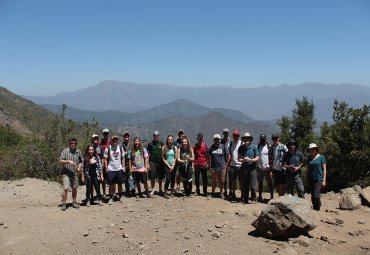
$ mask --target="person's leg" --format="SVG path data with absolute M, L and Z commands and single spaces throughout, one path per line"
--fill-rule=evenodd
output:
M 171 178 L 171 192 L 169 193 L 173 194 L 176 180 L 177 173 L 178 171 L 177 172 L 177 167 L 176 167 L 170 172 Z
M 229 196 L 233 196 L 233 171 L 234 168 L 232 167 L 230 167 L 227 172 L 228 179 L 229 185 Z
M 123 170 L 119 170 L 121 171 L 118 171 L 116 175 L 116 179 L 117 183 L 119 196 L 119 199 L 120 201 L 123 194 L 123 186 L 122 188 L 124 181 L 124 174 Z
M 290 195 L 294 196 L 294 189 L 293 184 L 294 186 L 294 179 L 293 181 L 294 177 L 290 174 L 287 174 L 286 177 L 286 189 L 285 189 L 287 194 L 292 194 Z
M 93 184 L 92 180 L 91 179 L 90 175 L 86 174 L 84 174 L 85 183 L 86 187 L 86 203 L 87 205 L 90 200 L 91 192 L 91 188 Z
M 101 195 L 100 191 L 99 182 L 97 175 L 95 175 L 91 180 L 92 182 L 97 195 L 97 199 L 99 200 L 101 199 Z
M 165 176 L 165 172 L 163 164 L 159 164 L 157 167 L 158 176 L 159 188 L 159 193 L 162 193 L 163 191 L 163 185 L 162 187 L 163 179 L 164 179 L 166 175 Z
M 243 200 L 246 205 L 249 201 L 249 195 L 250 183 L 251 179 L 250 172 L 247 170 L 246 170 L 244 178 L 244 196 Z
M 257 171 L 258 170 L 254 169 L 250 171 L 250 175 L 251 181 L 250 180 L 251 192 L 251 199 L 254 203 L 256 200 L 256 196 L 257 180 Z
M 157 170 L 156 165 L 155 163 L 151 161 L 150 164 L 150 168 L 149 175 L 151 182 L 151 189 L 154 193 L 155 184 L 155 181 L 157 177 Z
M 221 195 L 223 192 L 224 196 L 228 196 L 227 188 L 228 184 L 227 186 L 228 182 L 228 172 L 229 171 L 225 170 L 224 178 L 221 182 L 222 186 L 223 184 L 222 188 L 220 185 L 220 189 Z
M 224 183 L 225 185 L 226 171 L 227 173 L 226 168 L 224 168 L 218 173 L 219 177 L 220 185 L 220 190 L 221 198 L 223 199 L 225 198 L 225 194 L 224 194 L 223 190 L 225 186 Z
M 261 202 L 262 202 L 263 198 L 262 195 L 263 189 L 264 173 L 265 171 L 260 168 L 257 168 L 257 173 L 258 189 L 258 194 L 259 192 L 258 201 Z
M 319 211 L 321 206 L 321 198 L 320 200 L 321 186 L 322 186 L 321 182 L 315 181 L 312 186 L 311 191 L 312 191 L 311 196 L 312 203 L 313 205 L 313 209 L 317 211 Z
M 295 177 L 294 181 L 296 189 L 297 189 L 298 196 L 299 198 L 303 198 L 304 200 L 305 196 L 304 185 L 302 180 L 299 174 L 298 173 Z
M 212 179 L 212 195 L 214 195 L 217 184 L 217 174 L 215 170 L 211 169 Z
M 62 177 L 63 183 L 62 200 L 62 202 L 65 206 L 67 199 L 68 189 L 69 189 L 71 185 L 70 183 L 70 179 L 68 175 L 66 174 L 65 173 Z
M 127 197 L 130 196 L 130 191 L 129 178 L 130 174 L 129 171 L 128 166 L 125 166 L 124 182 L 125 186 L 125 194 Z
M 195 166 L 195 171 L 194 169 L 195 175 L 195 180 L 196 192 L 199 196 L 200 192 L 200 171 L 201 171 L 199 166 Z
M 200 170 L 201 171 L 203 186 L 203 193 L 206 197 L 207 195 L 208 181 L 208 177 L 207 173 L 208 175 L 207 167 L 205 167 Z
M 165 178 L 165 183 L 164 187 L 165 193 L 167 193 L 171 180 L 171 174 L 170 170 L 166 165 L 164 168 L 165 176 L 166 180 Z
M 273 183 L 272 172 L 269 170 L 265 170 L 267 171 L 264 171 L 265 180 L 267 181 L 269 189 L 270 195 L 270 199 L 273 199 L 273 188 L 274 190 Z
M 180 192 L 180 187 L 181 179 L 180 172 L 178 169 L 176 172 L 176 188 L 177 192 Z
M 244 200 L 245 189 L 244 185 L 245 173 L 245 169 L 242 167 L 239 168 L 238 178 L 239 182 L 239 186 L 241 193 L 241 200 Z
M 70 180 L 71 180 L 72 191 L 72 195 L 73 201 L 75 203 L 77 203 L 76 201 L 77 197 L 78 181 L 78 175 L 77 173 L 72 175 Z M 76 207 L 76 205 L 74 204 L 73 203 L 74 207 Z

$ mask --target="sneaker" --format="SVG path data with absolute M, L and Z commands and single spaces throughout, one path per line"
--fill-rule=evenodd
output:
M 251 199 L 251 204 L 257 204 L 257 200 L 254 198 L 255 199 Z
M 152 194 L 150 192 L 146 192 L 147 198 L 152 198 Z
M 103 203 L 101 199 L 99 199 L 98 202 L 99 206 L 103 206 Z
M 72 205 L 73 208 L 78 209 L 80 207 L 78 203 L 77 202 L 73 202 Z
M 67 209 L 67 206 L 64 202 L 61 207 L 61 210 L 64 211 Z
M 91 203 L 90 200 L 87 200 L 86 205 L 86 207 L 90 207 Z
M 110 198 L 108 202 L 109 205 L 113 205 L 113 198 Z
M 220 194 L 220 198 L 223 199 L 225 199 L 225 195 L 224 194 Z
M 213 195 L 212 194 L 208 194 L 207 197 L 208 198 L 213 198 Z
M 167 192 L 165 194 L 164 192 L 164 197 L 165 199 L 169 199 L 170 197 Z
M 155 192 L 154 189 L 150 192 L 151 197 L 152 196 L 153 196 Z

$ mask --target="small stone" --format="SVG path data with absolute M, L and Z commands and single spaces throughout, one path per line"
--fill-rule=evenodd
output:
M 305 247 L 309 247 L 310 243 L 310 241 L 308 237 L 304 236 L 300 236 L 297 238 L 289 239 L 294 243 L 296 243 L 300 245 Z
M 189 249 L 185 249 L 184 251 L 183 249 L 183 253 L 188 253 L 189 251 Z
M 86 237 L 89 235 L 89 232 L 87 231 L 83 233 L 83 236 Z
M 365 250 L 369 250 L 370 249 L 368 245 L 360 245 L 360 248 Z
M 146 245 L 140 245 L 137 247 L 141 250 L 145 249 L 146 247 Z
M 128 238 L 128 235 L 124 233 L 122 235 L 123 238 Z
M 131 208 L 129 211 L 130 212 L 134 212 Z
M 188 240 L 189 238 L 190 240 L 190 236 L 184 236 L 184 238 Z
M 364 220 L 360 220 L 356 223 L 361 224 L 365 224 L 367 222 Z
M 220 233 L 216 231 L 216 233 L 215 231 L 212 235 L 212 237 L 216 239 L 220 238 L 221 234 Z
M 0 222 L 0 226 L 3 226 L 4 224 L 1 220 Z
M 125 219 L 124 218 L 123 223 L 129 223 L 130 220 L 129 219 Z
M 239 229 L 239 226 L 233 226 L 230 228 L 235 229 Z
M 204 246 L 202 244 L 198 244 L 199 249 L 200 248 Z
M 212 228 L 208 228 L 207 230 L 208 232 L 212 232 L 214 230 Z
M 344 220 L 337 218 L 335 220 L 337 224 L 341 225 L 344 224 Z
M 216 224 L 215 227 L 218 228 L 223 228 L 224 227 L 224 223 L 220 222 Z
M 94 240 L 93 239 L 92 244 L 98 244 L 100 242 L 96 240 Z
M 110 224 L 110 227 L 114 227 L 116 225 L 114 224 Z
M 356 232 L 353 232 L 351 231 L 347 233 L 352 236 L 357 236 Z

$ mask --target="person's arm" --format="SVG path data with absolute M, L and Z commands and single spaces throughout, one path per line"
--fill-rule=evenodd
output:
M 192 148 L 190 148 L 190 158 L 189 156 L 188 161 L 194 161 L 194 153 Z
M 326 163 L 324 163 L 322 164 L 323 172 L 323 176 L 322 187 L 326 187 L 326 171 L 327 173 L 326 168 Z
M 309 177 L 310 169 L 308 161 L 306 164 L 306 183 L 309 179 Z
M 165 165 L 171 170 L 172 170 L 170 165 L 168 163 L 166 159 L 165 158 L 164 146 L 162 146 L 162 160 Z

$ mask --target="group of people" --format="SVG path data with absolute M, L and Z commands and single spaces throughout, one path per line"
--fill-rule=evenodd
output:
M 321 188 L 326 185 L 326 164 L 325 157 L 319 153 L 318 145 L 311 143 L 308 147 L 309 154 L 306 160 L 303 153 L 298 150 L 298 143 L 294 140 L 290 140 L 286 145 L 281 143 L 279 134 L 272 135 L 272 145 L 268 143 L 266 135 L 261 134 L 258 145 L 253 144 L 253 136 L 249 133 L 241 133 L 236 130 L 232 132 L 232 138 L 229 137 L 229 131 L 226 127 L 223 131 L 223 139 L 220 134 L 213 135 L 213 143 L 209 148 L 206 144 L 202 132 L 197 135 L 197 142 L 192 146 L 188 137 L 180 129 L 176 140 L 172 135 L 168 135 L 164 143 L 160 138 L 160 134 L 157 130 L 153 132 L 153 140 L 144 147 L 140 138 L 136 136 L 131 143 L 129 132 L 123 133 L 123 140 L 120 145 L 118 135 L 109 136 L 109 129 L 103 129 L 103 137 L 100 141 L 98 134 L 94 134 L 83 156 L 81 151 L 77 149 L 77 140 L 72 137 L 69 141 L 69 147 L 62 151 L 59 162 L 63 167 L 62 174 L 63 185 L 62 202 L 62 211 L 67 209 L 66 201 L 68 189 L 72 187 L 72 207 L 78 208 L 80 204 L 76 202 L 79 177 L 86 185 L 86 206 L 90 206 L 94 201 L 93 189 L 96 193 L 97 203 L 102 206 L 104 198 L 107 198 L 108 204 L 112 205 L 115 200 L 121 201 L 122 195 L 144 197 L 141 187 L 143 184 L 146 197 L 151 198 L 155 193 L 156 180 L 158 180 L 158 190 L 157 194 L 167 199 L 180 191 L 180 184 L 182 179 L 184 195 L 189 197 L 193 196 L 193 176 L 195 180 L 195 195 L 203 195 L 210 198 L 217 197 L 236 201 L 240 200 L 245 204 L 263 202 L 263 184 L 265 180 L 268 185 L 271 200 L 274 194 L 274 185 L 279 196 L 289 193 L 293 195 L 296 188 L 299 197 L 304 199 L 305 193 L 304 186 L 301 176 L 301 170 L 305 165 L 311 192 L 311 198 L 314 210 L 320 210 L 321 203 L 320 198 Z M 208 193 L 208 172 L 211 172 L 211 193 Z M 241 197 L 237 199 L 236 194 L 237 180 L 241 191 Z M 202 194 L 200 190 L 200 176 L 202 176 Z M 109 187 L 106 195 L 106 181 Z M 148 176 L 150 180 L 150 190 L 148 184 Z M 126 187 L 123 194 L 123 183 Z M 217 186 L 220 192 L 216 195 Z M 257 195 L 257 182 L 258 184 L 258 198 Z

